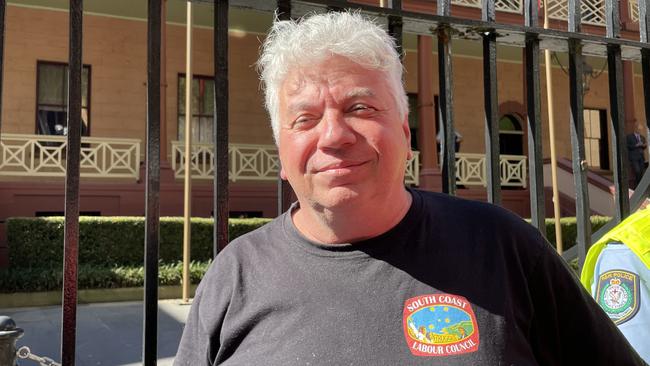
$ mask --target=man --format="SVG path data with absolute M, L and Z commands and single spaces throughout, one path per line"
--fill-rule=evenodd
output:
M 645 131 L 645 126 L 641 123 L 637 123 L 635 126 L 635 131 L 626 137 L 626 141 L 628 152 L 628 157 L 634 177 L 634 186 L 636 187 L 639 183 L 643 175 L 645 168 L 645 160 L 644 153 L 647 146 L 646 139 L 644 135 Z
M 266 101 L 282 165 L 282 177 L 290 182 L 299 201 L 286 213 L 264 227 L 233 241 L 217 258 L 199 286 L 175 361 L 176 365 L 575 365 L 639 365 L 643 364 L 613 324 L 589 296 L 537 230 L 509 212 L 491 205 L 404 188 L 406 161 L 411 158 L 407 101 L 402 82 L 402 67 L 392 39 L 380 27 L 356 13 L 331 13 L 312 16 L 298 22 L 276 22 L 264 43 L 259 64 L 266 95 Z

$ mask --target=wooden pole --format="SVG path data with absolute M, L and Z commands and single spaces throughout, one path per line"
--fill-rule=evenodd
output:
M 190 284 L 189 271 L 191 236 L 191 190 L 192 186 L 191 175 L 191 162 L 192 158 L 191 151 L 191 139 L 192 135 L 191 131 L 192 111 L 192 84 L 193 80 L 192 69 L 192 5 L 191 1 L 187 1 L 187 18 L 186 41 L 186 64 L 185 87 L 185 132 L 184 136 L 185 148 L 184 157 L 184 218 L 183 241 L 183 262 L 182 285 L 182 300 L 185 304 L 189 302 L 189 290 Z
M 557 252 L 561 255 L 563 252 L 562 236 L 560 218 L 560 205 L 557 178 L 557 160 L 555 142 L 555 125 L 554 120 L 553 89 L 551 63 L 551 51 L 546 48 L 545 53 L 546 86 L 547 90 L 547 102 L 549 125 L 549 132 L 551 159 L 551 173 L 553 196 L 553 200 L 555 227 L 556 244 Z M 548 15 L 548 0 L 544 0 L 544 29 L 549 28 Z

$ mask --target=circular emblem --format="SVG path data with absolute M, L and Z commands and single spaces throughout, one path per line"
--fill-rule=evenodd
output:
M 629 296 L 628 292 L 629 290 L 617 283 L 611 283 L 617 281 L 615 280 L 610 281 L 610 286 L 606 287 L 604 291 L 603 298 L 606 306 L 612 310 L 616 311 L 624 307 L 627 303 L 630 296 Z

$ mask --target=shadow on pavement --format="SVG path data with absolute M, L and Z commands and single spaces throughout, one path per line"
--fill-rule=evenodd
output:
M 76 364 L 81 366 L 100 365 L 138 365 L 142 363 L 143 302 L 124 302 L 122 303 L 111 303 L 79 305 L 77 313 Z M 24 329 L 25 335 L 17 341 L 18 347 L 28 346 L 34 354 L 49 357 L 60 363 L 61 313 L 61 306 L 51 307 L 7 309 L 0 309 L 0 315 L 12 316 L 18 327 Z M 180 304 L 180 300 L 165 300 L 159 302 L 158 321 L 158 365 L 171 365 L 176 352 L 190 306 Z M 20 365 L 36 365 L 30 361 L 22 361 Z

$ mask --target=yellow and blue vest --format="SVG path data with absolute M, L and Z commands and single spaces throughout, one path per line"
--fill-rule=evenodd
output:
M 637 211 L 605 235 L 589 249 L 581 275 L 581 281 L 601 307 L 618 327 L 638 353 L 645 361 L 650 363 L 650 208 Z

